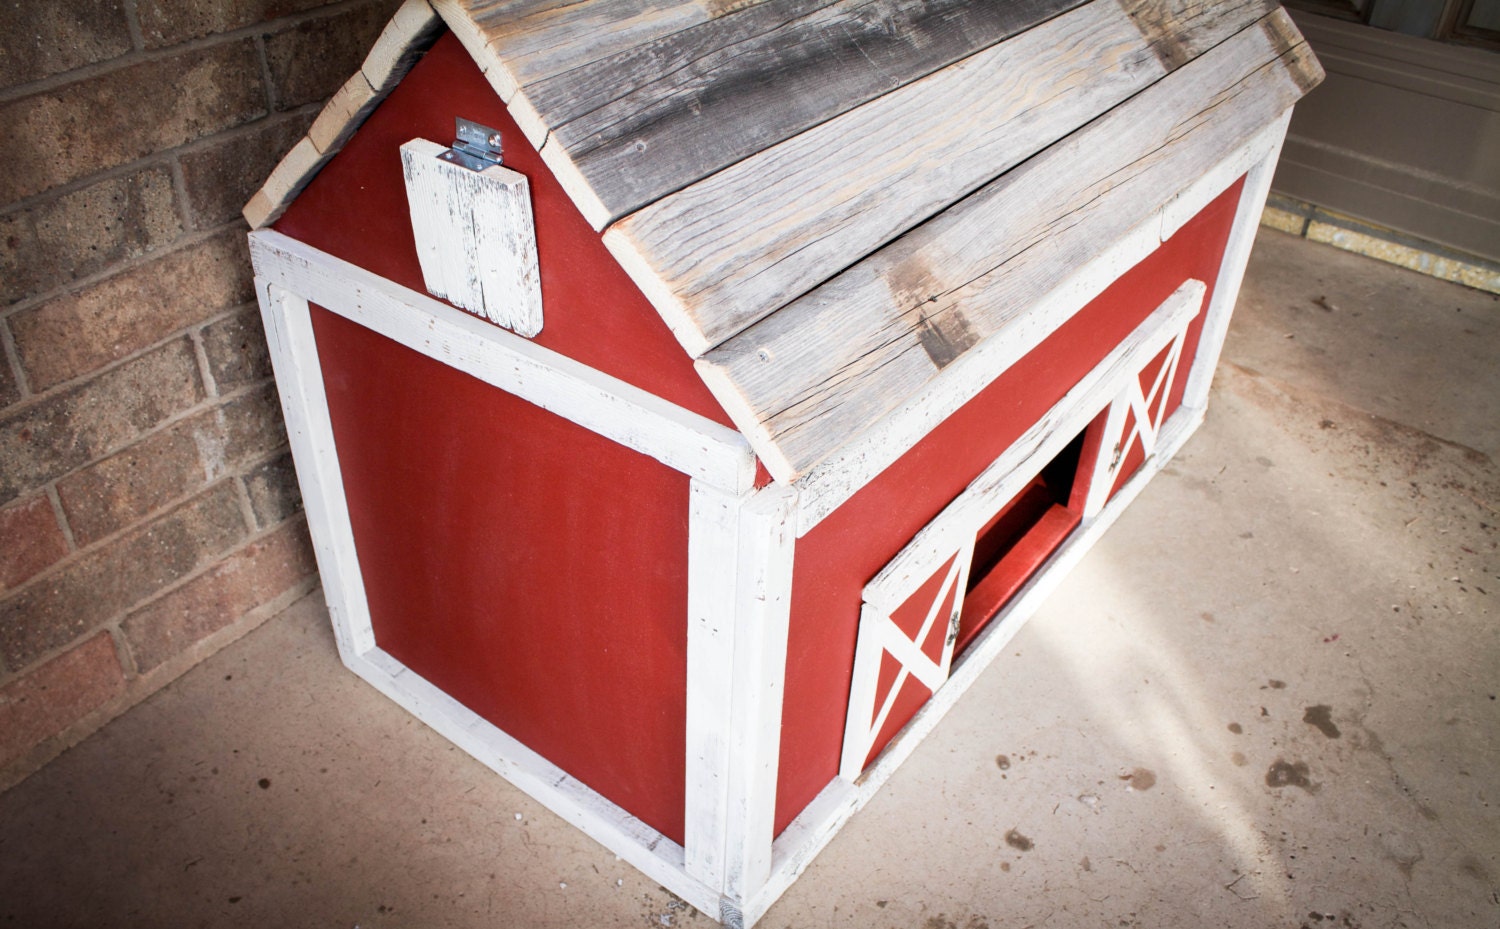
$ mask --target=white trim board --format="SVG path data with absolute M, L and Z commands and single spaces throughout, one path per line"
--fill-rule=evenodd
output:
M 655 881 L 661 883 L 695 907 L 711 915 L 720 911 L 721 895 L 686 872 L 683 848 L 625 811 L 476 714 L 378 648 L 372 648 L 344 663 L 354 672 L 433 729 L 511 783 Z
M 721 892 L 688 872 L 684 849 L 465 707 L 376 646 L 348 512 L 307 299 L 264 278 L 257 278 L 257 288 L 309 523 L 340 656 L 345 665 L 426 724 L 654 880 L 660 882 L 709 915 L 721 912 Z M 737 505 L 755 497 L 737 497 Z
M 1144 464 L 1089 525 L 1080 527 L 1018 592 L 957 661 L 947 682 L 891 741 L 858 781 L 852 783 L 836 777 L 776 839 L 773 849 L 773 869 L 768 882 L 744 910 L 745 926 L 762 917 L 852 816 L 867 803 L 977 679 L 1026 621 L 1034 615 L 1049 595 L 1158 472 L 1172 458 L 1203 421 L 1203 410 L 1183 406 L 1172 416 L 1159 439 L 1158 454 Z
M 278 232 L 263 230 L 250 233 L 251 253 L 257 276 L 418 352 L 537 405 L 598 434 L 654 458 L 671 468 L 737 495 L 751 490 L 755 477 L 755 459 L 748 443 L 739 433 L 627 383 L 488 323 L 424 294 L 417 293 Z
M 862 590 L 863 599 L 890 613 L 914 593 L 960 546 L 962 540 L 971 538 L 996 511 L 1024 487 L 1140 373 L 1141 368 L 1183 333 L 1201 309 L 1206 288 L 1202 282 L 1190 279 L 1175 291 L 1032 427 L 982 471 L 950 504 L 927 524 Z

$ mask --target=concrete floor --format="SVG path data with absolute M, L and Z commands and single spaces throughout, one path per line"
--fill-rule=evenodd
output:
M 1500 303 L 1495 298 L 1267 230 L 1255 254 L 1206 425 L 868 807 L 856 817 L 762 921 L 765 927 L 843 926 L 996 929 L 1003 927 L 1500 927 L 1500 638 L 1494 605 L 1500 594 Z M 0 798 L 0 925 L 27 926 L 614 927 L 712 924 L 401 712 L 339 666 L 321 602 L 315 594 L 200 666 Z

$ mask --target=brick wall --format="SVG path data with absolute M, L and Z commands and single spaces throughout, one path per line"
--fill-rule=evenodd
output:
M 324 99 L 354 72 L 396 3 L 392 0 L 57 0 L 0 4 L 0 387 L 0 789 L 14 782 L 314 586 L 314 569 L 254 299 L 240 207 L 310 123 Z

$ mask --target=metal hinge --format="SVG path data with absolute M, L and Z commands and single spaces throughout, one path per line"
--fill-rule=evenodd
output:
M 502 141 L 499 131 L 462 118 L 456 118 L 455 140 L 453 146 L 437 157 L 477 172 L 502 164 Z

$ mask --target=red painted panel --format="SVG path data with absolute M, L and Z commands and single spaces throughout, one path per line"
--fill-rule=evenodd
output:
M 422 293 L 424 288 L 409 218 L 399 147 L 416 136 L 445 144 L 453 139 L 455 115 L 465 117 L 502 131 L 505 164 L 529 178 L 535 219 L 545 325 L 534 341 L 727 426 L 731 423 L 697 375 L 690 360 L 645 297 L 613 259 L 511 119 L 508 112 L 456 38 L 446 33 L 294 202 L 275 229 Z
M 684 807 L 688 478 L 672 469 L 316 307 L 313 318 L 356 544 L 378 645 L 482 716 L 673 840 L 682 842 Z
M 1081 513 L 1057 504 L 1051 504 L 1015 542 L 974 587 L 965 601 L 955 653 L 961 653 L 979 634 L 1081 522 Z
M 802 539 L 796 549 L 776 820 L 778 834 L 837 774 L 863 586 L 993 459 L 1009 446 L 1187 278 L 1203 280 L 1211 296 L 1243 182 L 1237 182 L 1138 266 L 1125 274 L 1038 347 L 985 389 Z M 1201 329 L 1202 314 L 1192 327 L 1182 363 L 1186 372 Z M 1180 385 L 1173 398 L 1174 409 L 1181 397 Z

